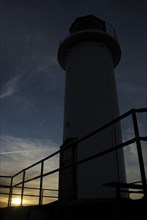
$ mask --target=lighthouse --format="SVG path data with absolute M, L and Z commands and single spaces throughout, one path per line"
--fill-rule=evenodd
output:
M 65 144 L 71 141 L 71 147 L 68 153 L 63 151 L 62 150 L 60 158 L 60 167 L 65 166 L 72 162 L 74 154 L 74 162 L 77 162 L 85 158 L 101 152 L 117 145 L 121 143 L 121 133 L 120 124 L 116 124 L 112 126 L 76 145 L 71 140 L 78 140 L 86 135 L 118 117 L 119 116 L 119 112 L 116 87 L 114 71 L 120 60 L 121 56 L 121 51 L 114 29 L 104 21 L 92 15 L 87 16 L 79 17 L 71 24 L 69 36 L 60 43 L 58 51 L 58 62 L 65 72 L 66 76 L 65 95 L 64 118 L 63 141 Z M 76 196 L 78 199 L 87 198 L 116 198 L 116 193 L 115 189 L 104 186 L 105 183 L 112 182 L 126 182 L 123 150 L 119 149 L 106 155 L 94 159 L 86 163 L 79 165 L 75 169 L 61 170 L 59 177 L 59 197 L 62 199 L 71 199 L 75 196 L 75 192 L 72 191 L 74 186 L 76 189 Z M 64 148 L 64 143 L 60 148 Z

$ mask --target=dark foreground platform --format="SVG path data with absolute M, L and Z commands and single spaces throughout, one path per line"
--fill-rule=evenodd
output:
M 0 219 L 3 220 L 47 220 L 72 220 L 79 219 L 86 220 L 84 219 L 93 220 L 106 220 L 110 219 L 115 220 L 142 220 L 147 219 L 147 200 L 145 199 L 136 200 L 126 199 L 122 199 L 118 200 L 114 199 L 86 199 L 82 200 L 79 200 L 75 202 L 62 203 L 58 201 L 47 205 L 41 206 L 18 207 L 2 208 L 0 210 Z

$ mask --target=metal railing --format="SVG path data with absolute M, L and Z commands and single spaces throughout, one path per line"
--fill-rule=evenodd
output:
M 138 182 L 132 183 L 128 183 L 127 185 L 123 185 L 123 183 L 111 183 L 108 185 L 114 187 L 118 188 L 119 185 L 119 190 L 126 191 L 122 189 L 124 188 L 133 189 L 141 189 L 141 191 L 127 191 L 127 193 L 133 193 L 131 192 L 138 193 L 142 193 L 145 198 L 147 195 L 147 182 L 145 170 L 145 165 L 142 152 L 141 141 L 147 141 L 147 136 L 140 136 L 139 128 L 137 118 L 137 114 L 143 113 L 147 113 L 147 108 L 143 108 L 141 109 L 132 109 L 124 114 L 123 114 L 114 120 L 95 130 L 83 137 L 79 139 L 75 139 L 74 142 L 65 144 L 60 146 L 60 150 L 59 150 L 55 152 L 43 159 L 22 170 L 14 175 L 15 176 L 0 176 L 0 178 L 9 178 L 10 180 L 10 185 L 0 185 L 0 188 L 9 188 L 9 193 L 3 193 L 1 192 L 0 194 L 6 194 L 9 196 L 8 199 L 8 206 L 12 206 L 12 198 L 14 195 L 18 195 L 17 193 L 13 193 L 13 189 L 17 188 L 21 189 L 21 193 L 19 193 L 19 194 L 21 198 L 21 206 L 23 205 L 23 201 L 25 196 L 31 196 L 38 197 L 39 199 L 39 205 L 43 205 L 43 198 L 45 197 L 58 199 L 58 196 L 48 196 L 43 193 L 45 190 L 57 192 L 57 189 L 43 189 L 43 178 L 51 175 L 52 174 L 59 172 L 70 167 L 74 167 L 87 162 L 96 158 L 101 157 L 109 153 L 120 149 L 130 145 L 131 144 L 136 143 L 137 153 L 138 157 L 140 174 L 141 178 Z M 78 161 L 74 161 L 70 164 L 66 166 L 62 167 L 59 167 L 48 172 L 44 172 L 44 165 L 45 161 L 55 157 L 55 156 L 72 147 L 74 143 L 76 145 L 84 141 L 102 131 L 115 124 L 120 122 L 129 116 L 130 116 L 133 123 L 134 135 L 134 137 L 128 140 L 124 141 L 120 144 L 116 146 L 110 148 L 104 151 L 95 154 Z M 38 175 L 32 178 L 26 179 L 26 175 L 27 171 L 31 169 L 33 167 L 37 166 L 39 163 L 41 166 L 40 171 L 40 175 Z M 39 186 L 38 188 L 32 187 L 26 187 L 25 184 L 27 183 L 39 179 Z M 36 195 L 26 194 L 24 192 L 25 189 L 35 189 L 39 191 L 39 194 Z M 22 180 L 16 183 L 14 183 L 14 178 L 22 173 Z

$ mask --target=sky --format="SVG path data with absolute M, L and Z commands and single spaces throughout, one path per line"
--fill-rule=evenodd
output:
M 59 65 L 57 59 L 57 51 L 59 46 L 59 42 L 69 35 L 69 28 L 71 24 L 77 17 L 92 14 L 110 23 L 115 28 L 119 41 L 122 52 L 121 60 L 119 64 L 115 69 L 115 75 L 117 87 L 120 115 L 132 108 L 140 108 L 147 107 L 147 12 L 147 0 L 109 0 L 68 0 L 28 0 L 1 0 L 0 3 L 0 25 L 1 35 L 0 48 L 1 46 L 0 55 L 1 64 L 0 71 L 0 155 L 1 175 L 13 175 L 20 170 L 45 157 L 57 150 L 62 143 L 63 126 L 65 74 Z M 136 156 L 136 153 L 132 150 L 128 150 L 131 157 Z M 146 128 L 145 119 L 141 124 L 142 129 Z M 129 127 L 125 131 L 128 136 L 131 132 Z M 130 168 L 133 163 L 129 162 Z

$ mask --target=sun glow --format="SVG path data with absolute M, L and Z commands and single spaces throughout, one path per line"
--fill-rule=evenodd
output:
M 12 204 L 17 206 L 18 205 L 22 204 L 21 203 L 21 199 L 19 198 L 13 198 L 12 200 Z

